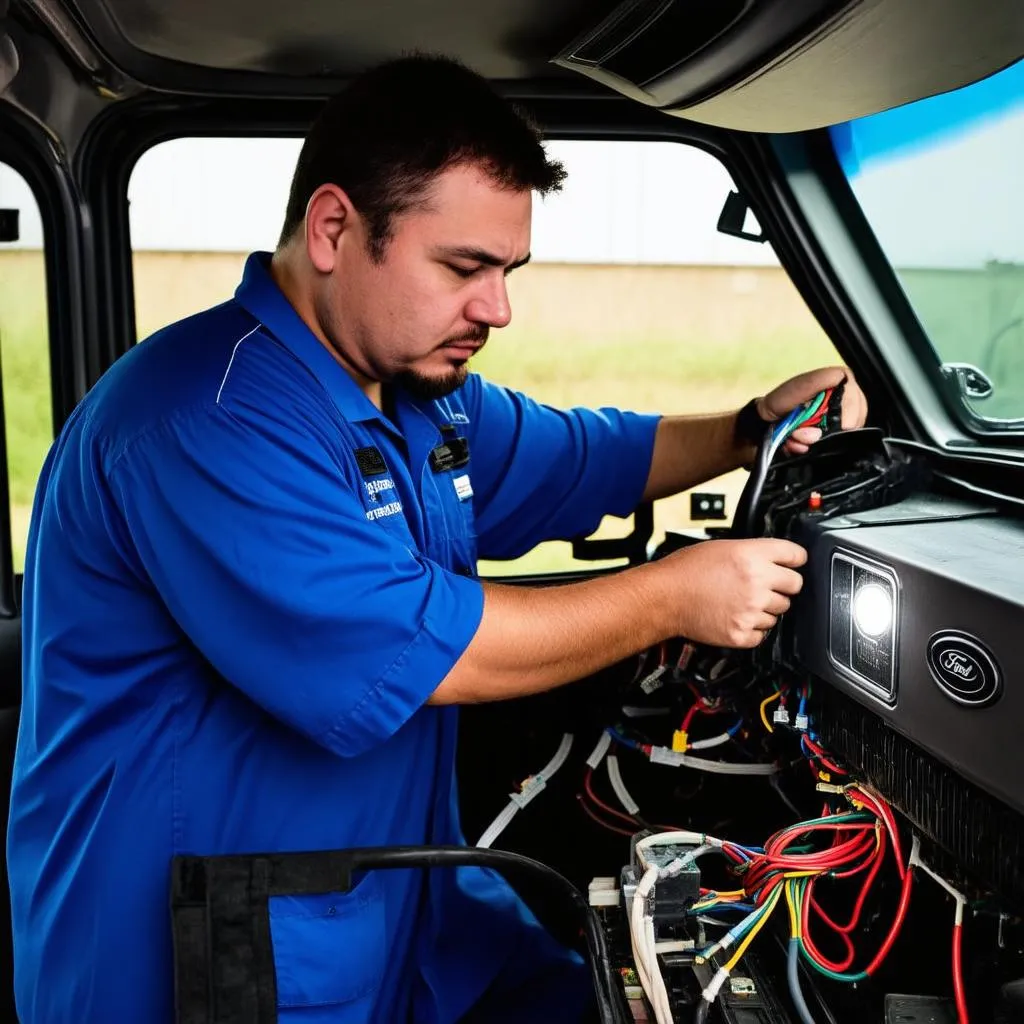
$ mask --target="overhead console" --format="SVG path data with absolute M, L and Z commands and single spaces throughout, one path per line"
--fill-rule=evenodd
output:
M 910 0 L 625 0 L 607 17 L 579 36 L 553 60 L 557 65 L 581 73 L 629 97 L 687 119 L 736 129 L 769 132 L 803 131 L 845 121 L 966 85 L 1008 66 L 1019 58 L 1024 30 L 1015 0 L 993 0 L 981 6 L 967 0 L 915 3 Z

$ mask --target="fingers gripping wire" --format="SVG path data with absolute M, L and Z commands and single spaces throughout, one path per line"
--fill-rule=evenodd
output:
M 568 757 L 573 743 L 573 734 L 565 733 L 555 754 L 542 770 L 524 780 L 518 793 L 510 794 L 510 801 L 484 832 L 476 844 L 477 848 L 489 848 L 510 823 L 517 813 L 521 810 L 545 788 L 547 783 L 563 765 Z
M 801 427 L 815 426 L 828 433 L 836 429 L 841 411 L 843 384 L 838 387 L 821 392 L 809 402 L 792 410 L 787 416 L 772 426 L 761 442 L 748 479 L 739 500 L 732 530 L 733 536 L 744 538 L 758 536 L 756 518 L 763 490 L 771 464 L 790 436 Z

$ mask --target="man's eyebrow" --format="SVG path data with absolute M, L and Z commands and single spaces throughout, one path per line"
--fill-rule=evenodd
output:
M 528 253 L 524 258 L 507 265 L 501 257 L 480 248 L 458 246 L 460 247 L 446 247 L 441 250 L 442 255 L 446 258 L 462 259 L 477 262 L 487 266 L 504 267 L 509 271 L 522 267 L 530 261 L 532 254 Z

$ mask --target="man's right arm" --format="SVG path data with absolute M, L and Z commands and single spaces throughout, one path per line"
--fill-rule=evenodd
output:
M 582 678 L 671 637 L 684 636 L 695 641 L 729 647 L 755 647 L 789 605 L 791 596 L 799 591 L 803 578 L 795 571 L 807 558 L 802 548 L 782 539 L 700 542 L 659 561 L 589 581 L 555 587 L 529 588 L 484 584 L 484 614 L 472 642 L 429 699 L 434 704 L 470 703 L 503 699 L 544 691 Z

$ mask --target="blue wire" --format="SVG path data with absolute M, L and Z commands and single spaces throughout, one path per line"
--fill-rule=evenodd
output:
M 727 730 L 728 735 L 733 736 L 742 728 L 743 724 L 743 720 L 741 717 L 736 723 Z
M 629 748 L 636 750 L 641 750 L 641 745 L 626 737 L 613 728 L 610 727 L 605 730 L 614 740 Z
M 745 913 L 751 913 L 758 909 L 755 905 L 744 903 L 730 903 L 701 909 L 692 909 L 686 913 L 693 915 L 700 915 L 716 913 L 724 913 L 733 910 L 741 911 Z

